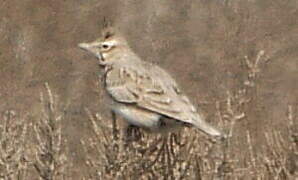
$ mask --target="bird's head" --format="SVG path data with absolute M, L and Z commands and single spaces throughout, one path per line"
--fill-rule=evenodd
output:
M 83 49 L 91 53 L 97 57 L 101 65 L 110 65 L 114 63 L 114 61 L 118 59 L 119 52 L 123 49 L 127 49 L 126 47 L 128 46 L 126 42 L 119 33 L 115 33 L 115 29 L 108 28 L 110 29 L 107 29 L 103 30 L 102 37 L 92 42 L 86 43 L 80 43 L 78 46 Z

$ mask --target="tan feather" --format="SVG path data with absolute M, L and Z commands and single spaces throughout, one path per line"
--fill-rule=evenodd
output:
M 82 43 L 78 46 L 92 53 L 98 58 L 101 65 L 105 66 L 106 75 L 105 80 L 106 90 L 118 106 L 114 106 L 114 110 L 127 119 L 130 123 L 151 129 L 157 129 L 164 128 L 158 126 L 160 118 L 164 117 L 168 118 L 167 123 L 173 121 L 169 124 L 184 124 L 182 122 L 191 124 L 208 134 L 215 136 L 223 136 L 223 134 L 215 128 L 208 124 L 204 119 L 197 111 L 185 94 L 183 94 L 174 79 L 164 70 L 156 65 L 144 61 L 131 50 L 124 38 L 120 35 L 115 33 L 116 31 L 110 29 L 106 29 L 103 34 L 103 38 L 90 43 Z M 139 120 L 137 115 L 144 114 Z

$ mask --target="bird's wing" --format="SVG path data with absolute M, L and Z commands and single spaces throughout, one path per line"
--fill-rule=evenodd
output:
M 108 72 L 106 76 L 106 87 L 108 92 L 116 101 L 124 103 L 131 103 L 135 104 L 140 107 L 166 116 L 189 123 L 193 123 L 197 117 L 197 113 L 196 110 L 187 97 L 183 94 L 182 94 L 173 78 L 166 72 L 157 66 L 149 64 L 145 66 L 135 67 L 126 67 L 116 68 Z

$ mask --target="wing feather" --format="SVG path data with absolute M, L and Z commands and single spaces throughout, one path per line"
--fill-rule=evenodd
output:
M 108 93 L 113 97 L 116 101 L 124 103 L 134 103 L 140 107 L 172 118 L 191 123 L 196 118 L 196 110 L 191 104 L 187 97 L 181 93 L 178 86 L 172 77 L 166 72 L 160 68 L 154 65 L 148 65 L 143 69 L 139 67 L 135 68 L 129 67 L 115 68 L 108 72 L 106 77 L 106 84 Z

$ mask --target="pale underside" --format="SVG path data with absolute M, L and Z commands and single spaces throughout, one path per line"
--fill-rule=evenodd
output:
M 182 121 L 171 119 L 173 118 L 168 118 L 160 114 L 132 105 L 120 103 L 114 103 L 112 107 L 112 110 L 117 114 L 124 118 L 128 123 L 128 125 L 132 125 L 143 128 L 144 130 L 148 130 L 150 132 L 160 133 L 164 133 L 173 132 L 180 129 L 181 127 L 185 127 L 186 124 Z

